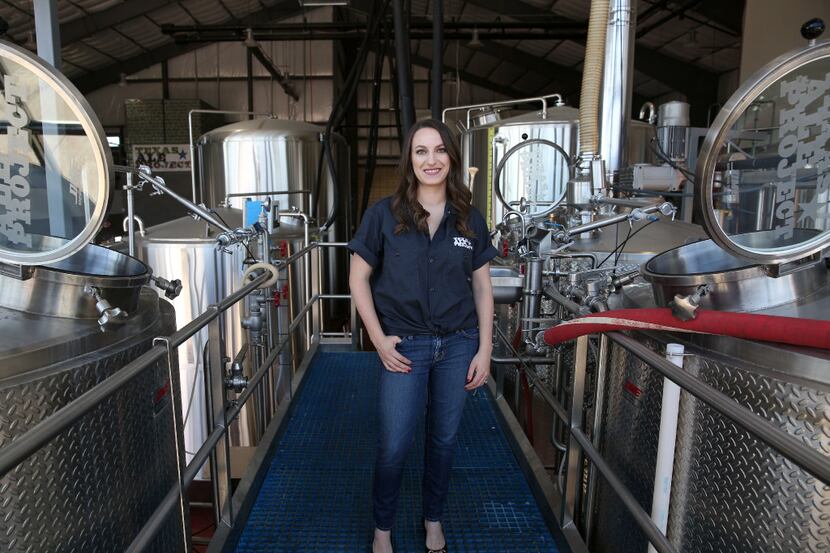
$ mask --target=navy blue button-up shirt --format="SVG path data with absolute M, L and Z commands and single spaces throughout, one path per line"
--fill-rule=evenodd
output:
M 497 255 L 497 250 L 491 245 L 485 220 L 476 208 L 471 208 L 468 218 L 468 227 L 474 234 L 473 238 L 463 237 L 456 228 L 456 216 L 448 203 L 443 218 L 432 239 L 425 233 L 413 228 L 398 235 L 393 232 L 398 223 L 391 210 L 391 197 L 386 197 L 368 208 L 357 232 L 348 245 L 349 249 L 364 259 L 374 269 L 370 281 L 375 308 L 384 332 L 388 335 L 441 334 L 478 327 L 472 288 L 472 273 Z

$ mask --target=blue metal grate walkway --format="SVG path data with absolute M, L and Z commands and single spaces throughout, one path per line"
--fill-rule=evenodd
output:
M 240 553 L 263 552 L 369 552 L 373 526 L 371 512 L 371 479 L 375 450 L 377 375 L 382 366 L 374 353 L 319 352 L 312 362 L 287 425 L 236 549 Z M 449 549 L 453 552 L 558 552 L 556 545 L 517 462 L 498 424 L 491 399 L 482 391 L 467 400 L 451 482 L 451 487 L 444 523 Z M 420 480 L 424 435 L 422 427 L 407 464 L 393 540 L 397 553 L 423 552 L 424 535 L 420 506 Z

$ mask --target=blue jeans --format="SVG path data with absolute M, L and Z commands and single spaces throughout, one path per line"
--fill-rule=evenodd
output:
M 379 383 L 379 434 L 373 486 L 373 508 L 376 528 L 389 531 L 394 523 L 405 461 L 414 443 L 417 420 L 426 407 L 426 432 L 422 499 L 424 519 L 440 522 L 446 500 L 457 434 L 467 393 L 464 388 L 470 363 L 479 346 L 478 329 L 457 331 L 446 335 L 419 335 L 403 337 L 396 349 L 412 362 L 410 373 L 391 372 L 382 367 Z

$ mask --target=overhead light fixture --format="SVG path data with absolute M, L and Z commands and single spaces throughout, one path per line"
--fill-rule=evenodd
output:
M 126 73 L 121 72 L 123 73 L 120 73 L 120 78 L 118 84 L 119 87 L 126 87 L 128 83 Z
M 243 43 L 247 48 L 256 48 L 258 45 L 257 41 L 254 39 L 253 32 L 251 28 L 246 28 L 246 37 Z
M 465 45 L 470 48 L 481 48 L 484 44 L 480 41 L 479 36 L 478 29 L 474 27 L 471 40 Z
M 315 7 L 338 6 L 348 6 L 349 3 L 348 0 L 298 0 L 300 7 Z

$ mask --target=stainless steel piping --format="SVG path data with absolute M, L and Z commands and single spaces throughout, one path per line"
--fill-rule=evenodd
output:
M 156 189 L 166 194 L 209 223 L 227 233 L 232 233 L 233 231 L 214 216 L 205 208 L 190 201 L 173 191 L 168 187 L 159 179 L 151 175 L 134 168 L 126 166 L 115 165 L 114 170 L 130 174 L 134 174 L 147 181 Z
M 125 185 L 126 194 L 128 231 L 128 252 L 130 256 L 135 256 L 135 246 L 134 209 L 133 173 L 126 173 L 126 187 Z
M 602 84 L 600 143 L 600 154 L 605 163 L 606 179 L 612 183 L 616 183 L 620 169 L 626 165 L 626 147 L 632 100 L 633 66 L 636 13 L 636 3 L 631 0 L 611 0 L 605 46 L 604 70 Z

